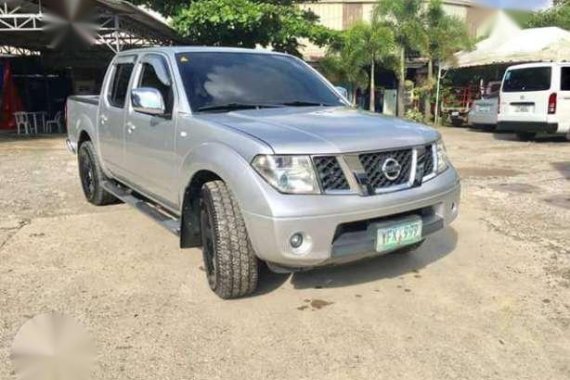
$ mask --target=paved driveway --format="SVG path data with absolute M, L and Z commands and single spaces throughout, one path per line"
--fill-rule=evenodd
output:
M 570 379 L 570 152 L 570 144 L 553 140 L 524 144 L 507 136 L 459 129 L 442 129 L 451 156 L 465 180 L 461 215 L 453 227 L 432 237 L 418 252 L 410 256 L 388 256 L 349 266 L 286 276 L 265 274 L 260 292 L 252 298 L 221 302 L 207 287 L 199 250 L 179 250 L 175 237 L 125 205 L 98 208 L 88 205 L 82 197 L 74 157 L 64 151 L 62 139 L 14 140 L 0 137 L 0 379 L 10 379 L 9 347 L 19 327 L 33 315 L 58 310 L 86 324 L 100 354 L 95 379 L 372 379 Z

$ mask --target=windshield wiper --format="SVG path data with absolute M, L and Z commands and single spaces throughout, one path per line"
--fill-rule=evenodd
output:
M 280 105 L 266 104 L 258 104 L 236 103 L 226 103 L 228 104 L 223 104 L 207 106 L 202 107 L 197 110 L 198 112 L 217 111 L 224 111 L 241 110 L 254 109 L 269 108 L 273 108 L 280 107 Z
M 278 104 L 282 106 L 301 107 L 305 107 L 316 106 L 327 107 L 336 106 L 333 104 L 329 104 L 321 102 L 303 101 L 289 101 L 287 102 L 280 103 Z

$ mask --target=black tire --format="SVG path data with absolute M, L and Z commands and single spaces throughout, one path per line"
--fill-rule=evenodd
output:
M 398 250 L 394 252 L 394 254 L 403 255 L 414 253 L 417 250 L 425 243 L 425 239 L 419 242 L 403 248 Z
M 222 299 L 229 299 L 241 297 L 252 294 L 257 288 L 259 272 L 258 261 L 249 239 L 244 221 L 238 203 L 223 181 L 213 181 L 203 185 L 201 192 L 200 220 L 204 266 L 210 288 Z
M 100 206 L 116 203 L 117 199 L 112 195 L 103 189 L 102 182 L 108 180 L 102 170 L 97 155 L 92 143 L 89 140 L 80 145 L 78 155 L 79 173 L 83 191 L 86 198 L 89 202 L 95 205 Z
M 535 139 L 537 134 L 536 133 L 524 132 L 518 132 L 520 133 L 516 133 L 518 139 L 522 141 L 531 141 Z

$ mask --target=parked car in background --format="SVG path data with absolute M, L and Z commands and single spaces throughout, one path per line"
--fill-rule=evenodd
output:
M 202 247 L 205 272 L 211 289 L 223 299 L 250 295 L 257 287 L 259 262 L 264 260 L 274 271 L 294 271 L 345 263 L 387 253 L 413 251 L 430 235 L 446 227 L 457 217 L 460 198 L 460 179 L 449 161 L 439 132 L 425 126 L 352 108 L 331 84 L 302 60 L 285 54 L 242 49 L 200 48 L 153 48 L 121 52 L 111 63 L 104 82 L 101 96 L 71 97 L 68 101 L 68 146 L 78 154 L 80 180 L 87 200 L 96 205 L 104 205 L 120 198 L 179 236 L 181 248 Z
M 443 118 L 448 120 L 453 126 L 458 127 L 465 125 L 468 121 L 468 115 L 474 101 L 479 95 L 479 91 L 473 87 L 455 87 L 449 90 L 449 93 L 443 94 L 441 109 Z
M 485 129 L 495 129 L 498 121 L 498 113 L 499 97 L 501 85 L 501 81 L 497 82 L 490 82 L 486 88 L 484 93 L 481 99 L 474 101 L 468 116 L 468 123 L 472 128 Z
M 545 62 L 512 66 L 505 73 L 500 94 L 500 105 L 497 130 L 516 133 L 519 138 L 523 140 L 533 139 L 538 135 L 560 135 L 570 139 L 570 63 L 553 63 Z

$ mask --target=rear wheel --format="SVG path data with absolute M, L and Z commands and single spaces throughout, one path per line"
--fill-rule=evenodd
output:
M 79 149 L 78 155 L 79 173 L 83 191 L 86 198 L 92 204 L 100 206 L 118 202 L 116 198 L 105 190 L 102 186 L 103 182 L 108 180 L 101 168 L 93 144 L 89 141 L 82 143 Z
M 203 257 L 205 270 L 210 288 L 220 297 L 224 299 L 229 299 L 241 297 L 251 294 L 256 290 L 258 281 L 258 261 L 248 236 L 244 221 L 238 204 L 224 182 L 220 181 L 213 181 L 203 185 L 201 193 L 201 201 L 200 216 Z
M 535 139 L 537 134 L 536 133 L 524 132 L 520 132 L 516 134 L 519 140 L 524 141 L 531 141 Z

